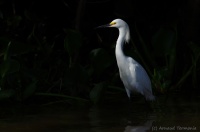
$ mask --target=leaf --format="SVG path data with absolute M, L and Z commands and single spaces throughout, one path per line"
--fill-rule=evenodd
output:
M 100 74 L 113 63 L 113 57 L 112 59 L 111 55 L 109 55 L 107 51 L 101 48 L 96 49 L 92 50 L 90 54 L 90 58 L 92 62 L 93 68 L 94 68 L 96 73 L 99 74 Z
M 4 55 L 4 60 L 6 60 L 8 56 L 8 52 L 11 44 L 11 41 L 6 37 L 0 37 L 0 55 Z
M 16 41 L 12 41 L 12 43 L 10 47 L 10 52 L 12 55 L 16 55 L 23 54 L 30 52 L 33 48 L 34 47 L 28 44 L 29 43 L 24 43 Z
M 28 20 L 33 21 L 38 21 L 40 19 L 35 15 L 37 14 L 33 14 L 35 13 L 28 11 L 30 10 L 25 10 L 24 13 L 25 16 Z
M 20 24 L 21 20 L 22 22 L 22 17 L 20 16 L 16 16 L 18 15 L 11 17 L 7 19 L 7 22 L 8 26 L 13 26 L 11 27 L 17 28 Z
M 0 18 L 3 19 L 4 17 L 3 13 L 2 12 L 1 10 L 0 13 Z
M 38 81 L 36 80 L 34 81 L 29 85 L 27 86 L 23 93 L 23 98 L 25 99 L 31 96 L 32 95 L 33 95 L 37 88 L 37 85 L 36 85 Z
M 89 81 L 89 76 L 86 70 L 79 64 L 76 64 L 71 67 L 72 68 L 66 69 L 66 73 L 67 71 L 65 78 L 65 82 L 63 83 L 68 83 L 72 84 L 73 83 L 77 85 L 77 83 L 79 84 L 83 84 L 87 83 L 88 79 Z
M 75 30 L 66 30 L 67 35 L 65 39 L 64 46 L 67 51 L 68 52 L 70 56 L 72 56 L 77 52 L 78 52 L 82 44 L 82 36 L 80 32 Z
M 0 66 L 0 70 L 1 78 L 5 78 L 4 77 L 8 71 L 10 67 L 10 61 L 7 60 L 3 62 Z
M 13 89 L 10 89 L 6 90 L 1 90 L 0 93 L 0 100 L 7 99 L 14 95 L 15 91 Z
M 11 39 L 7 37 L 0 37 L 0 54 L 4 54 L 4 58 L 6 58 L 10 55 L 13 55 L 24 54 L 28 52 L 33 49 L 33 46 L 30 45 L 26 43 L 21 42 Z
M 191 50 L 192 50 L 195 60 L 197 59 L 197 61 L 200 55 L 200 46 L 197 44 L 193 42 L 190 42 L 188 45 Z
M 10 59 L 3 61 L 1 65 L 0 63 L 0 73 L 2 78 L 7 74 L 13 73 L 19 71 L 20 65 L 18 61 Z
M 101 99 L 104 92 L 105 86 L 106 88 L 106 83 L 104 82 L 100 82 L 102 83 L 95 84 L 94 88 L 91 90 L 90 94 L 90 98 L 94 104 L 97 104 Z
M 161 27 L 156 33 L 153 37 L 152 39 L 152 43 L 154 47 L 155 53 L 156 56 L 161 57 L 165 56 L 165 55 L 170 53 L 173 48 L 174 48 L 176 44 L 177 34 L 175 29 L 165 28 Z
M 13 73 L 19 71 L 20 67 L 20 65 L 18 61 L 14 60 L 11 59 L 10 62 L 10 67 L 8 71 L 8 74 Z
M 36 93 L 37 96 L 46 96 L 53 97 L 57 97 L 65 99 L 69 99 L 70 101 L 70 99 L 79 101 L 80 102 L 88 102 L 88 100 L 83 98 L 76 97 L 72 96 L 69 96 L 61 94 L 47 93 Z

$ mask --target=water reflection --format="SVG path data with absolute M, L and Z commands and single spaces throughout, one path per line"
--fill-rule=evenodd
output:
M 40 108 L 32 107 L 22 108 L 18 110 L 9 108 L 10 112 L 6 112 L 1 109 L 0 112 L 0 132 L 42 132 L 46 131 L 51 132 L 145 132 L 152 131 L 152 129 L 157 129 L 157 131 L 171 128 L 176 129 L 188 129 L 192 128 L 196 131 L 200 131 L 199 125 L 200 123 L 200 105 L 198 101 L 199 97 L 194 100 L 190 99 L 182 100 L 175 98 L 169 102 L 163 103 L 162 111 L 149 112 L 146 108 L 144 102 L 135 102 L 131 105 L 126 103 L 127 101 L 122 102 L 118 101 L 112 102 L 111 103 L 107 102 L 102 105 L 94 106 L 78 107 L 58 106 L 38 107 Z
M 147 121 L 144 125 L 140 126 L 127 126 L 125 127 L 125 131 L 123 132 L 146 132 L 147 130 L 151 130 L 152 128 L 152 126 L 153 120 L 151 120 Z
M 120 103 L 116 104 L 111 104 L 113 105 L 108 104 L 101 107 L 98 106 L 90 108 L 88 115 L 91 127 L 90 131 L 91 130 L 93 132 L 119 132 L 132 132 L 139 131 L 143 132 L 151 127 L 153 121 L 156 117 L 156 115 L 152 112 L 150 112 L 146 110 L 145 109 L 144 103 L 142 104 L 136 104 L 132 105 L 135 107 L 129 106 L 131 105 L 126 103 L 118 104 Z

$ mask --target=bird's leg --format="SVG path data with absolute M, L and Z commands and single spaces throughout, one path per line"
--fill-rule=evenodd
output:
M 130 93 L 132 93 L 126 88 L 125 88 L 127 95 L 129 99 L 130 101 L 131 99 Z

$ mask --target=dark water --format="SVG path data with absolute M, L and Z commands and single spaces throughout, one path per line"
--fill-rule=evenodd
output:
M 166 99 L 160 98 L 159 101 L 153 111 L 149 111 L 143 101 L 138 101 L 134 102 L 130 105 L 126 100 L 115 101 L 111 102 L 107 102 L 102 105 L 94 106 L 78 106 L 76 107 L 60 105 L 56 106 L 45 106 L 35 107 L 31 106 L 11 110 L 11 108 L 6 112 L 1 109 L 0 132 L 145 132 L 156 131 L 160 132 L 171 131 L 177 132 L 194 131 L 200 132 L 200 96 L 182 97 L 175 95 L 173 97 Z

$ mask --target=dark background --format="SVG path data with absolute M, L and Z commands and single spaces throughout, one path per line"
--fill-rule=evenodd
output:
M 126 96 L 123 85 L 120 80 L 114 54 L 115 43 L 118 35 L 117 29 L 93 29 L 100 25 L 106 24 L 117 18 L 125 20 L 129 24 L 132 39 L 129 45 L 124 46 L 125 54 L 131 56 L 141 63 L 147 71 L 152 81 L 153 92 L 156 96 L 165 95 L 170 96 L 170 93 L 199 93 L 199 72 L 200 41 L 199 36 L 200 4 L 200 0 L 180 0 L 172 1 L 164 0 L 160 1 L 132 0 L 72 0 L 40 1 L 0 0 L 0 99 L 1 103 L 14 103 L 12 102 L 27 103 L 67 102 L 69 104 L 87 102 L 97 103 L 117 98 L 121 94 Z

